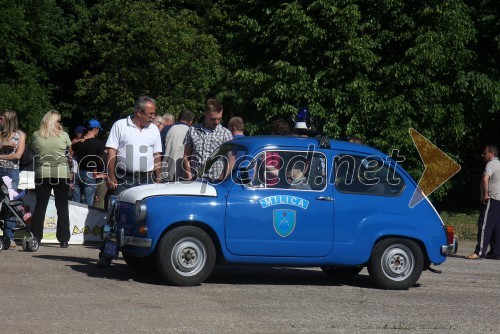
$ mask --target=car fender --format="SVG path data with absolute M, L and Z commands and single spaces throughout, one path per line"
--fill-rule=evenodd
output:
M 369 260 L 373 247 L 377 241 L 384 238 L 393 237 L 412 239 L 416 241 L 423 247 L 422 251 L 427 255 L 432 263 L 438 264 L 444 262 L 445 258 L 440 252 L 441 246 L 446 244 L 446 236 L 442 227 L 434 221 L 422 221 L 411 217 L 400 215 L 375 215 L 364 218 L 358 225 L 355 233 L 356 238 L 349 242 L 338 242 L 334 240 L 333 250 L 331 256 L 333 263 L 343 265 L 364 264 Z
M 151 248 L 126 247 L 123 251 L 138 256 L 147 256 L 153 253 L 159 241 L 167 231 L 176 226 L 185 225 L 194 225 L 203 226 L 207 231 L 211 230 L 212 238 L 215 234 L 219 240 L 223 240 L 224 234 L 225 200 L 218 197 L 209 197 L 189 196 L 189 200 L 184 196 L 154 196 L 145 199 L 148 211 L 144 224 L 149 228 L 146 237 L 151 239 Z M 214 239 L 214 243 L 219 242 Z

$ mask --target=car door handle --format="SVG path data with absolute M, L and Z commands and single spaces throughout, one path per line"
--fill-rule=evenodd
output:
M 334 198 L 333 197 L 325 196 L 320 196 L 316 197 L 316 200 L 329 201 L 334 201 Z

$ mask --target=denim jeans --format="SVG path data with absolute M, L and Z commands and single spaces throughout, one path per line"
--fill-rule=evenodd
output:
M 10 242 L 14 241 L 14 235 L 13 230 L 16 226 L 16 223 L 15 219 L 8 219 L 4 220 L 4 229 L 3 231 L 5 236 L 9 238 L 12 241 Z
M 88 205 L 88 206 L 92 206 L 94 202 L 94 199 L 97 187 L 97 180 L 93 177 L 93 172 L 84 170 L 80 170 L 77 176 L 75 176 L 75 180 L 73 192 L 73 201 L 80 203 L 82 194 L 84 195 L 84 203 Z
M 12 180 L 12 189 L 17 190 L 19 183 L 20 179 L 19 174 L 19 169 L 7 168 L 0 167 L 0 177 L 5 176 L 7 176 L 11 178 Z

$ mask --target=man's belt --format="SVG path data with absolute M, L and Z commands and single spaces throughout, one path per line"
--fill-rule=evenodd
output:
M 153 173 L 153 171 L 143 172 L 128 172 L 124 170 L 117 168 L 116 171 L 116 176 L 121 177 L 125 176 L 134 177 L 148 177 L 152 175 Z

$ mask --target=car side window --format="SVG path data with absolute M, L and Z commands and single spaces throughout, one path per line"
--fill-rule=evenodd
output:
M 242 146 L 231 143 L 227 143 L 220 146 L 209 158 L 204 168 L 204 176 L 209 177 L 212 182 L 220 182 L 229 177 L 232 170 L 236 167 L 243 161 L 246 154 L 246 149 Z
M 323 154 L 318 152 L 296 151 L 276 151 L 263 152 L 254 158 L 249 169 L 252 171 L 249 174 L 251 181 L 247 186 L 257 188 L 280 189 L 307 190 L 323 190 L 326 185 L 327 176 L 326 169 L 326 158 Z
M 334 159 L 335 188 L 342 193 L 349 193 L 386 196 L 397 196 L 401 194 L 405 187 L 405 183 L 403 177 L 395 170 L 393 165 L 389 165 L 378 157 L 372 156 L 365 156 L 342 154 L 344 155 L 337 155 Z

